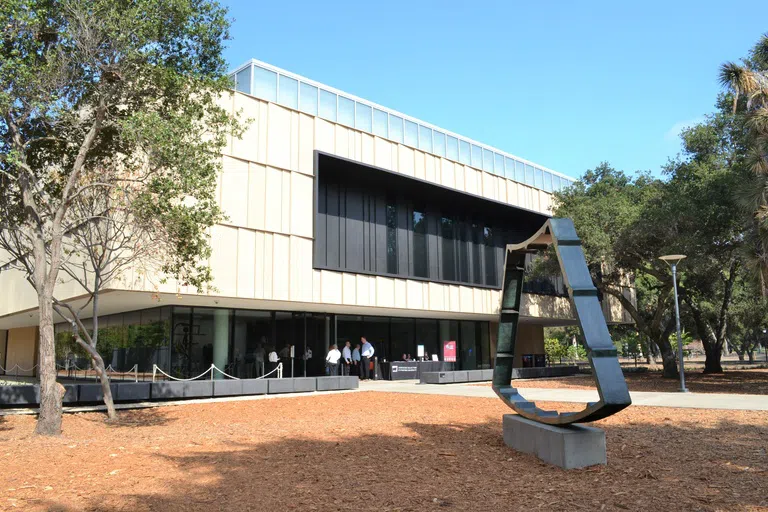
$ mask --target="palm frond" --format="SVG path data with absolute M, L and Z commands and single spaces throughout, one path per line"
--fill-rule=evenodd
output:
M 760 39 L 756 44 L 753 50 L 753 58 L 760 67 L 764 69 L 768 69 L 768 32 L 767 34 L 762 35 Z
M 746 158 L 747 164 L 755 175 L 764 177 L 768 177 L 768 157 L 765 144 L 756 143 L 749 151 Z M 768 180 L 762 186 L 754 190 L 756 193 L 754 199 L 756 206 L 763 204 L 768 204 Z
M 750 130 L 753 130 L 758 137 L 763 136 L 768 136 L 768 108 L 761 108 L 752 112 L 749 116 L 746 122 L 747 126 Z
M 741 83 L 743 74 L 747 71 L 745 68 L 731 61 L 721 64 L 718 76 L 719 83 L 722 87 L 730 89 L 734 93 L 739 94 L 739 84 Z

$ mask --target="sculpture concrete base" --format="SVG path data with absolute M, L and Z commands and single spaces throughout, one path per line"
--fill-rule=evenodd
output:
M 503 437 L 506 445 L 521 452 L 533 454 L 543 461 L 567 469 L 572 469 L 607 463 L 605 435 L 603 430 L 593 427 L 576 424 L 563 427 L 544 424 L 527 419 L 515 414 L 508 414 L 503 416 Z

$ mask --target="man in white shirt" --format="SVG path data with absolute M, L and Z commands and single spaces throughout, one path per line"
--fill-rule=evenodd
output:
M 354 374 L 360 377 L 360 364 L 361 360 L 360 351 L 360 344 L 357 344 L 355 348 L 352 352 L 352 364 L 355 369 Z
M 361 337 L 362 348 L 361 353 L 361 363 L 362 369 L 360 378 L 363 380 L 370 378 L 370 360 L 374 354 L 374 350 L 373 346 L 369 343 L 365 337 Z
M 268 359 L 270 364 L 269 371 L 271 372 L 275 370 L 276 367 L 277 369 L 279 359 L 278 354 L 274 349 L 269 352 Z
M 330 349 L 326 357 L 326 362 L 328 370 L 328 375 L 332 376 L 336 376 L 338 373 L 338 362 L 341 357 L 341 353 L 340 353 L 335 344 L 331 345 Z
M 351 343 L 347 340 L 343 348 L 342 353 L 343 362 L 342 360 L 342 375 L 346 376 L 350 375 L 350 367 L 352 362 Z

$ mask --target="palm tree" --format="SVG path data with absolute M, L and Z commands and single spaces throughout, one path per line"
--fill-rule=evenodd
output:
M 747 132 L 749 148 L 747 162 L 754 178 L 752 183 L 737 193 L 748 207 L 752 218 L 753 233 L 747 235 L 747 239 L 752 239 L 753 251 L 750 259 L 753 267 L 758 271 L 763 296 L 768 298 L 768 102 L 768 33 L 761 37 L 752 50 L 750 59 L 742 64 L 727 62 L 721 65 L 719 73 L 719 81 L 733 96 L 732 115 L 741 117 Z M 739 113 L 739 103 L 742 98 L 747 99 Z

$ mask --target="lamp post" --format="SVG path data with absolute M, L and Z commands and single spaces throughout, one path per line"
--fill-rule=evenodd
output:
M 677 264 L 687 256 L 683 255 L 667 255 L 659 258 L 669 264 L 672 272 L 674 295 L 675 305 L 676 325 L 679 365 L 680 385 L 680 392 L 688 392 L 688 391 L 685 385 L 684 366 L 682 340 L 680 322 L 676 273 Z

